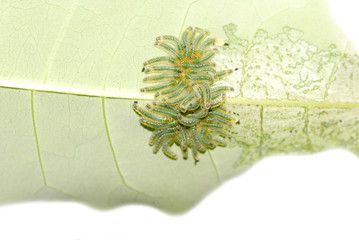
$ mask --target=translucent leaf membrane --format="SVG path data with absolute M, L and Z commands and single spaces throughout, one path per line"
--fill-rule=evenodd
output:
M 232 144 L 241 148 L 243 153 L 239 159 L 234 165 L 235 168 L 245 165 L 251 165 L 265 156 L 281 153 L 305 153 L 314 152 L 331 147 L 343 147 L 358 153 L 358 141 L 359 131 L 357 118 L 359 103 L 358 99 L 359 83 L 359 57 L 348 41 L 345 53 L 340 52 L 332 43 L 325 49 L 320 49 L 309 42 L 304 40 L 302 31 L 285 26 L 282 31 L 272 36 L 265 30 L 259 29 L 251 41 L 241 38 L 237 34 L 238 27 L 234 24 L 227 24 L 223 28 L 228 38 L 232 40 L 229 46 L 224 48 L 214 59 L 217 65 L 228 67 L 237 67 L 239 70 L 223 80 L 226 84 L 235 87 L 234 97 L 229 101 L 234 104 L 235 111 L 254 118 L 248 122 L 240 117 L 241 123 L 239 134 L 235 136 L 236 142 Z M 347 114 L 346 120 L 342 119 L 343 114 Z M 353 132 L 344 126 L 353 127 Z M 252 103 L 258 106 L 245 106 Z

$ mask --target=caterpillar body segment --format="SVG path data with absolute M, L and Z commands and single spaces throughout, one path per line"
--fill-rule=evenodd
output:
M 155 95 L 155 97 L 157 97 L 161 95 L 166 95 L 174 92 L 181 88 L 184 84 L 184 81 L 183 80 L 179 80 L 181 81 L 177 82 L 176 86 L 175 86 L 172 88 L 165 91 L 160 92 Z
M 156 132 L 153 132 L 150 138 L 149 143 L 150 146 L 153 146 L 157 139 L 162 135 L 168 133 L 176 133 L 174 132 L 178 129 L 175 127 L 171 128 L 161 129 L 154 131 Z
M 215 144 L 214 144 L 208 140 L 207 141 L 207 137 L 206 135 L 208 134 L 206 130 L 202 129 L 200 133 L 199 138 L 202 143 L 205 147 L 209 149 L 213 149 L 215 148 Z
M 225 139 L 215 136 L 214 136 L 210 134 L 207 135 L 208 140 L 212 142 L 214 144 L 218 146 L 226 147 L 227 145 L 227 141 L 225 141 Z
M 169 138 L 165 140 L 164 141 L 164 142 L 162 146 L 162 151 L 165 155 L 171 159 L 176 160 L 177 158 L 177 154 L 174 153 L 171 149 L 172 148 L 170 148 L 173 142 L 173 140 Z
M 193 61 L 193 63 L 198 64 L 200 64 L 208 61 L 211 60 L 218 51 L 217 49 L 213 49 L 211 50 L 207 52 L 209 53 L 205 53 L 207 54 L 202 57 L 197 59 L 195 59 Z
M 153 147 L 153 153 L 157 153 L 162 146 L 164 142 L 168 139 L 170 139 L 176 134 L 174 133 L 167 133 L 163 134 L 158 138 Z
M 201 54 L 207 50 L 211 45 L 213 46 L 216 41 L 216 39 L 212 38 L 211 38 L 207 40 L 203 42 L 203 43 L 199 48 L 199 53 Z
M 165 90 L 171 88 L 175 85 L 177 84 L 177 82 L 173 80 L 171 81 L 170 81 L 166 83 L 155 85 L 151 87 L 147 87 L 143 88 L 140 89 L 141 92 L 156 92 L 161 90 Z
M 232 69 L 228 69 L 226 70 L 221 71 L 217 73 L 216 74 L 217 78 L 223 78 L 225 76 L 229 75 L 235 71 Z
M 175 64 L 177 60 L 175 58 L 167 56 L 161 56 L 163 57 L 159 57 L 153 58 L 143 63 L 144 67 L 148 67 L 159 63 L 166 63 L 170 65 L 173 64 Z
M 225 94 L 219 94 L 218 96 L 213 99 L 212 99 L 211 103 L 211 107 L 214 108 L 215 108 L 221 105 L 226 101 L 226 97 Z
M 218 94 L 226 92 L 231 92 L 232 90 L 232 93 L 235 89 L 233 87 L 227 86 L 216 86 L 218 87 L 213 87 L 211 90 L 213 94 Z
M 168 115 L 174 119 L 176 118 L 178 113 L 177 111 L 173 111 L 173 110 L 167 107 L 163 107 L 154 105 L 152 106 L 148 104 L 148 105 L 145 106 L 149 109 L 150 109 L 155 112 L 158 113 L 166 115 Z
M 191 113 L 186 115 L 187 118 L 194 118 L 201 119 L 205 118 L 208 114 L 208 111 L 204 109 L 201 109 L 193 113 Z
M 188 130 L 186 128 L 182 127 L 180 127 L 180 146 L 182 150 L 186 150 L 188 146 Z
M 140 119 L 140 123 L 150 128 L 155 129 L 161 129 L 173 127 L 177 125 L 178 123 L 178 121 L 171 121 L 170 123 L 164 124 L 158 123 L 142 118 Z
M 148 74 L 152 73 L 165 72 L 170 72 L 181 73 L 181 69 L 180 67 L 172 66 L 167 66 L 163 65 L 165 66 L 154 66 L 148 67 L 144 69 L 144 73 Z
M 180 111 L 184 113 L 187 112 L 188 108 L 188 107 L 192 102 L 194 100 L 194 96 L 192 95 L 189 96 L 180 103 L 179 106 Z
M 162 35 L 164 36 L 160 36 L 156 38 L 156 41 L 159 42 L 165 42 L 163 43 L 168 42 L 173 43 L 177 46 L 177 50 L 180 51 L 184 50 L 183 49 L 183 46 L 179 39 L 173 36 L 167 35 Z
M 167 103 L 167 104 L 177 106 L 182 101 L 190 95 L 190 91 L 186 90 L 185 91 L 179 94 L 175 97 L 171 98 L 167 98 L 163 100 Z
M 150 83 L 156 82 L 160 81 L 160 82 L 164 81 L 168 81 L 180 79 L 181 77 L 181 75 L 179 74 L 158 74 L 160 75 L 155 75 L 143 78 L 143 82 Z
M 196 130 L 193 126 L 191 129 L 191 133 L 194 145 L 194 146 L 199 152 L 204 153 L 207 149 L 201 142 L 197 132 L 196 131 Z
M 138 113 L 140 115 L 145 119 L 147 119 L 153 121 L 157 123 L 168 123 L 173 119 L 166 116 L 162 116 L 151 113 L 151 112 L 139 107 L 138 107 L 137 103 L 134 103 L 133 106 L 134 111 Z
M 188 111 L 193 111 L 199 108 L 200 104 L 200 99 L 194 99 L 194 101 L 190 103 L 188 107 Z
M 165 43 L 160 42 L 156 42 L 154 45 L 159 48 L 165 51 L 166 52 L 179 60 L 182 60 L 183 58 L 174 48 L 169 45 Z
M 177 97 L 182 95 L 180 94 L 185 94 L 188 90 L 189 84 L 187 83 L 183 83 L 185 84 L 180 84 L 175 88 L 174 88 L 175 90 L 170 92 L 164 93 L 166 94 L 162 94 L 160 95 L 165 95 L 163 101 L 167 101 L 171 99 L 177 98 Z
M 184 125 L 189 127 L 193 126 L 199 122 L 201 120 L 197 118 L 186 118 L 188 117 L 181 115 L 183 114 L 178 114 L 178 116 L 177 116 L 180 123 Z

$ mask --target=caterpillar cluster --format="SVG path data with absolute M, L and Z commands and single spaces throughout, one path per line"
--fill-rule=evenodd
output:
M 215 82 L 237 70 L 230 69 L 217 72 L 215 68 L 215 63 L 211 61 L 217 50 L 214 45 L 226 45 L 223 41 L 213 38 L 207 38 L 209 32 L 198 28 L 188 27 L 183 33 L 180 40 L 174 36 L 164 35 L 156 38 L 155 46 L 165 51 L 169 55 L 153 58 L 145 62 L 142 71 L 150 76 L 143 78 L 144 83 L 157 83 L 149 87 L 142 88 L 141 92 L 155 93 L 155 100 L 144 108 L 139 107 L 136 100 L 133 105 L 133 109 L 140 117 L 140 123 L 153 131 L 148 144 L 153 147 L 153 152 L 157 153 L 162 147 L 163 154 L 172 159 L 177 159 L 177 155 L 170 149 L 174 143 L 180 147 L 184 159 L 188 159 L 188 149 L 192 149 L 192 155 L 196 162 L 199 161 L 199 153 L 204 153 L 208 149 L 213 149 L 217 146 L 227 146 L 228 139 L 232 136 L 231 128 L 239 122 L 237 116 L 222 105 L 226 100 L 226 92 L 235 90 L 231 87 L 225 86 L 212 86 Z

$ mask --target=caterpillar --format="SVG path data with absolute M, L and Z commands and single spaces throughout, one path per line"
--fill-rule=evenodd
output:
M 167 56 L 156 57 L 144 62 L 142 72 L 150 75 L 143 79 L 143 83 L 157 83 L 149 87 L 141 88 L 141 92 L 155 93 L 153 102 L 142 108 L 135 101 L 132 108 L 140 117 L 140 123 L 153 131 L 148 144 L 153 147 L 153 153 L 157 153 L 161 149 L 164 154 L 171 159 L 177 159 L 177 155 L 172 151 L 171 146 L 175 144 L 180 147 L 184 159 L 188 159 L 188 149 L 190 149 L 196 164 L 199 160 L 199 153 L 204 153 L 208 149 L 213 149 L 218 146 L 227 146 L 228 139 L 232 137 L 232 127 L 239 122 L 238 116 L 222 106 L 226 99 L 226 92 L 233 91 L 233 87 L 223 86 L 212 86 L 215 82 L 230 74 L 237 69 L 229 69 L 217 72 L 215 63 L 211 61 L 218 50 L 212 46 L 219 45 L 225 45 L 223 41 L 215 38 L 208 38 L 209 32 L 197 27 L 188 27 L 183 33 L 180 39 L 173 36 L 163 35 L 156 38 L 155 46 L 166 52 Z

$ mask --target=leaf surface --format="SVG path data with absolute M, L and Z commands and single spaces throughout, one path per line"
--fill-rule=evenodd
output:
M 322 0 L 274 0 L 270 2 L 262 0 L 225 1 L 221 4 L 213 0 L 181 1 L 104 1 L 80 0 L 74 1 L 1 1 L 0 43 L 0 202 L 4 203 L 34 199 L 77 200 L 101 208 L 113 207 L 127 203 L 144 203 L 172 212 L 184 211 L 192 206 L 211 190 L 230 177 L 240 174 L 265 155 L 288 153 L 311 153 L 334 147 L 342 147 L 359 154 L 359 58 L 356 51 L 333 20 L 326 2 Z M 222 48 L 216 59 L 219 68 L 240 68 L 222 83 L 236 88 L 227 105 L 240 113 L 240 124 L 229 148 L 218 148 L 201 156 L 201 161 L 195 167 L 192 159 L 172 161 L 160 154 L 153 154 L 147 142 L 151 132 L 141 127 L 131 105 L 135 99 L 142 104 L 153 98 L 148 94 L 141 94 L 139 90 L 143 86 L 141 69 L 143 61 L 161 54 L 152 44 L 157 36 L 164 34 L 178 36 L 186 26 L 197 26 L 209 30 L 212 36 L 222 38 L 230 44 L 227 48 Z

